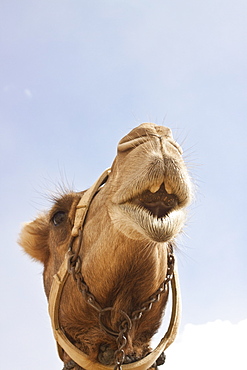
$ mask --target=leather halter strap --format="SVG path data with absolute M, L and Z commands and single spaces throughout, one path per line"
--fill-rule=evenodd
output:
M 67 268 L 67 254 L 58 271 L 54 276 L 49 298 L 49 312 L 54 336 L 57 343 L 59 355 L 62 361 L 63 349 L 73 361 L 86 370 L 109 370 L 114 368 L 114 366 L 107 366 L 100 363 L 92 361 L 88 356 L 74 345 L 67 337 L 60 324 L 59 315 L 59 310 L 62 292 L 69 274 Z M 181 307 L 178 276 L 176 269 L 176 267 L 171 281 L 172 299 L 172 308 L 169 326 L 164 336 L 156 348 L 152 352 L 142 359 L 130 364 L 121 365 L 123 370 L 147 370 L 170 345 L 174 341 L 178 331 Z M 82 196 L 77 208 L 74 226 L 72 230 L 72 236 L 77 237 L 79 230 L 83 226 L 89 206 L 94 196 L 102 184 L 107 180 L 110 171 L 108 168 L 100 177 Z

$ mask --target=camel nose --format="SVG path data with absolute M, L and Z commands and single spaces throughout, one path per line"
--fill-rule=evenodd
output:
M 145 143 L 145 142 L 150 140 L 153 137 L 159 138 L 161 141 L 163 138 L 174 141 L 173 140 L 172 133 L 170 129 L 166 127 L 155 125 L 157 124 L 151 123 L 144 123 L 134 129 L 127 135 L 122 139 L 120 141 L 118 145 L 118 150 L 119 152 L 123 152 L 134 148 L 141 144 Z

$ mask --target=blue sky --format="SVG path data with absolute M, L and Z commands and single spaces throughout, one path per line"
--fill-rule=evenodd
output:
M 0 116 L 1 216 L 1 284 L 3 300 L 1 307 L 2 366 L 14 370 L 61 369 L 51 333 L 46 302 L 42 286 L 41 265 L 32 262 L 24 255 L 16 243 L 22 222 L 31 220 L 41 211 L 51 206 L 45 194 L 55 190 L 57 182 L 67 182 L 76 190 L 82 190 L 89 186 L 112 161 L 115 155 L 117 142 L 131 129 L 140 123 L 150 121 L 172 128 L 174 136 L 185 150 L 185 158 L 197 188 L 195 201 L 191 207 L 185 235 L 179 241 L 178 257 L 183 301 L 183 315 L 179 343 L 174 345 L 167 369 L 180 370 L 181 366 L 175 361 L 191 343 L 188 331 L 204 339 L 206 327 L 211 338 L 222 332 L 225 337 L 241 332 L 247 316 L 246 282 L 247 278 L 246 266 L 247 258 L 246 222 L 247 152 L 246 147 L 247 85 L 247 5 L 245 0 L 172 1 L 120 0 L 93 1 L 73 0 L 34 1 L 26 0 L 7 0 L 0 4 Z M 199 364 L 192 365 L 188 356 L 188 366 L 193 370 L 198 368 Z M 231 348 L 233 357 L 239 347 L 238 343 Z M 221 367 L 230 370 L 230 360 Z M 220 350 L 216 361 L 223 361 Z

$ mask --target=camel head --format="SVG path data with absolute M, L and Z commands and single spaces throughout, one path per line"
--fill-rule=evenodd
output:
M 90 204 L 84 224 L 80 242 L 78 237 L 74 238 L 73 247 L 79 251 L 83 280 L 98 304 L 103 308 L 112 307 L 104 316 L 104 326 L 114 332 L 118 331 L 119 324 L 125 316 L 129 317 L 146 302 L 165 280 L 167 273 L 167 259 L 170 253 L 175 247 L 175 238 L 182 231 L 186 216 L 186 208 L 191 200 L 191 183 L 180 147 L 174 140 L 170 129 L 150 123 L 144 123 L 133 130 L 119 142 L 116 157 L 113 163 L 106 183 L 97 191 Z M 59 269 L 68 250 L 78 204 L 84 192 L 79 193 L 69 192 L 56 199 L 50 211 L 41 215 L 32 222 L 25 225 L 20 236 L 20 244 L 31 257 L 41 262 L 44 266 L 43 278 L 45 291 L 49 300 L 53 277 Z M 64 286 L 59 307 L 59 315 L 62 329 L 72 343 L 96 363 L 108 365 L 114 363 L 114 354 L 117 349 L 116 337 L 103 329 L 99 322 L 99 314 L 86 300 L 77 287 L 73 277 L 69 276 Z M 168 290 L 153 304 L 152 309 L 145 311 L 140 319 L 134 320 L 127 334 L 127 342 L 125 346 L 125 362 L 135 361 L 145 356 L 150 350 L 150 341 L 160 325 L 168 294 Z M 60 356 L 65 363 L 69 362 L 70 358 L 66 351 L 60 351 Z

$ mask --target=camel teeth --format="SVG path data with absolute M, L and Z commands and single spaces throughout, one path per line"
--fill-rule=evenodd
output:
M 160 186 L 161 185 L 152 185 L 150 189 L 150 190 L 151 193 L 155 193 L 159 190 Z
M 173 189 L 172 188 L 168 183 L 164 183 L 165 188 L 167 193 L 170 194 L 174 193 L 173 192 Z

